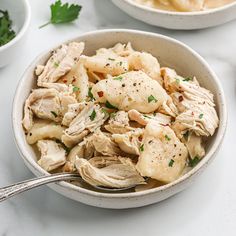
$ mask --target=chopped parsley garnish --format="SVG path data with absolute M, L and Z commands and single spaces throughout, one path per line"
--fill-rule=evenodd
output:
M 106 101 L 105 106 L 110 109 L 116 109 L 118 108 L 114 106 L 110 103 L 109 102 L 109 101 Z
M 54 66 L 55 68 L 59 67 L 59 63 L 58 62 L 54 62 Z
M 122 61 L 121 62 L 120 60 L 119 65 L 122 66 Z
M 202 119 L 204 115 L 202 112 L 199 116 L 200 119 Z
M 188 77 L 183 80 L 184 81 L 192 81 L 193 79 L 194 78 Z
M 143 116 L 146 118 L 151 119 L 151 117 L 144 114 Z
M 56 143 L 61 144 L 61 145 L 66 152 L 66 154 L 70 154 L 69 153 L 71 149 L 72 148 L 67 147 L 61 140 L 57 139 L 56 140 L 55 139 Z
M 92 101 L 95 100 L 95 99 L 91 91 L 92 90 L 91 86 L 88 91 L 88 95 Z
M 51 12 L 51 16 L 50 21 L 43 25 L 38 28 L 40 28 L 44 27 L 50 24 L 55 24 L 71 22 L 78 18 L 79 14 L 81 10 L 82 6 L 81 6 L 77 4 L 73 4 L 69 5 L 69 3 L 62 4 L 61 1 L 62 0 L 57 0 L 55 3 L 50 5 Z
M 73 87 L 73 92 L 75 92 L 79 91 L 79 88 L 76 86 Z
M 182 135 L 184 136 L 185 140 L 188 140 L 189 135 L 189 131 L 188 131 Z
M 12 27 L 12 22 L 9 16 L 8 11 L 4 11 L 0 10 L 0 46 L 2 46 L 6 44 L 13 39 L 16 35 L 14 31 L 11 27 Z
M 151 94 L 148 98 L 148 103 L 153 102 L 151 101 L 157 102 L 158 100 L 152 95 Z
M 109 112 L 104 108 L 101 109 L 101 110 L 105 115 L 109 115 Z
M 179 84 L 180 83 L 180 79 L 178 78 L 176 78 L 176 83 Z
M 194 167 L 200 162 L 200 158 L 197 156 L 195 156 L 194 159 L 191 159 L 190 157 L 189 161 L 189 165 L 190 167 Z
M 96 111 L 94 110 L 93 110 L 90 116 L 89 116 L 91 121 L 93 121 L 95 119 L 96 115 Z
M 156 117 L 156 112 L 155 113 L 154 111 L 153 116 Z
M 140 151 L 143 152 L 144 150 L 144 145 L 143 143 L 140 147 Z
M 123 78 L 122 76 L 121 76 L 117 76 L 119 77 L 115 77 L 112 79 L 117 80 L 121 81 Z
M 170 167 L 172 167 L 174 163 L 174 161 L 175 160 L 171 159 L 168 165 Z
M 116 116 L 116 112 L 112 112 L 110 115 L 111 118 L 115 118 Z
M 57 113 L 53 111 L 51 111 L 51 113 L 56 119 L 58 117 Z
M 108 60 L 112 61 L 116 61 L 115 60 L 114 58 L 108 58 Z
M 165 135 L 166 140 L 169 141 L 172 139 L 167 135 Z

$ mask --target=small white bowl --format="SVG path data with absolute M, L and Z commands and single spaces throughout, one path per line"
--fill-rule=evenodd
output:
M 223 139 L 226 127 L 227 115 L 224 93 L 217 77 L 203 58 L 190 48 L 182 43 L 173 39 L 162 35 L 139 31 L 114 29 L 116 30 L 104 30 L 87 33 L 79 36 L 69 41 L 85 41 L 85 54 L 90 55 L 94 54 L 96 50 L 102 47 L 110 47 L 119 42 L 125 43 L 131 42 L 133 47 L 137 50 L 150 52 L 157 57 L 162 66 L 169 66 L 175 69 L 184 76 L 191 76 L 195 75 L 199 80 L 201 85 L 213 92 L 217 111 L 219 115 L 220 121 L 219 127 L 213 137 L 209 138 L 206 151 L 206 155 L 198 165 L 186 174 L 177 180 L 169 184 L 153 189 L 140 192 L 128 193 L 101 193 L 79 187 L 66 182 L 62 182 L 49 185 L 54 190 L 72 199 L 89 205 L 106 208 L 115 208 L 117 209 L 138 207 L 158 202 L 171 196 L 181 191 L 193 183 L 195 179 L 207 166 L 216 154 Z M 52 48 L 36 58 L 25 72 L 18 86 L 14 99 L 12 119 L 15 139 L 16 143 L 25 163 L 34 174 L 38 176 L 47 175 L 49 174 L 39 166 L 36 161 L 36 156 L 32 147 L 27 143 L 21 123 L 24 103 L 30 92 L 36 85 L 36 78 L 34 74 L 34 70 L 37 64 L 45 63 L 53 49 Z
M 16 37 L 6 44 L 2 46 L 0 46 L 0 68 L 5 66 L 15 59 L 19 58 L 24 41 L 27 29 L 28 29 L 30 23 L 31 15 L 31 10 L 29 5 L 28 0 L 1 0 L 1 2 L 0 6 L 1 10 L 7 10 L 12 21 L 12 27 L 13 29 L 16 33 Z
M 155 26 L 158 26 L 171 29 L 186 30 L 199 29 L 206 28 L 219 25 L 230 21 L 236 18 L 236 2 L 217 8 L 209 10 L 204 11 L 192 12 L 178 12 L 166 11 L 157 9 L 142 5 L 137 3 L 132 0 L 112 0 L 115 5 L 128 14 L 133 17 L 139 20 Z

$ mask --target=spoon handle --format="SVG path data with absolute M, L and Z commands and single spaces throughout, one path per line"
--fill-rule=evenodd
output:
M 15 195 L 20 193 L 42 185 L 54 182 L 68 180 L 74 180 L 80 178 L 81 178 L 78 174 L 64 173 L 60 173 L 58 174 L 54 174 L 35 178 L 17 183 L 1 188 L 0 189 L 0 202 L 5 200 Z

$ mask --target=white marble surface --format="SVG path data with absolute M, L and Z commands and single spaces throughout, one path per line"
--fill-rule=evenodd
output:
M 54 192 L 46 186 L 25 193 L 0 204 L 0 236 L 6 236 L 22 235 L 26 236 L 51 235 L 84 235 L 109 236 L 132 235 L 139 236 L 143 235 L 188 236 L 203 235 L 214 236 L 223 235 L 232 236 L 236 235 L 236 189 L 235 185 L 236 173 L 235 169 L 236 163 L 234 148 L 236 136 L 236 124 L 234 120 L 236 116 L 235 76 L 236 72 L 236 21 L 227 24 L 219 27 L 203 30 L 185 32 L 181 31 L 173 31 L 152 27 L 131 18 L 119 10 L 108 0 L 82 0 L 78 1 L 84 6 L 79 21 L 74 24 L 59 26 L 50 26 L 39 30 L 38 26 L 46 22 L 49 16 L 49 0 L 30 0 L 33 14 L 28 40 L 25 45 L 25 53 L 18 56 L 15 62 L 0 71 L 0 139 L 1 143 L 0 154 L 0 187 L 21 180 L 33 177 L 32 173 L 27 169 L 21 159 L 14 143 L 11 125 L 11 111 L 13 96 L 19 80 L 26 67 L 38 53 L 56 43 L 77 35 L 83 32 L 104 28 L 131 28 L 161 33 L 175 38 L 184 42 L 196 50 L 209 62 L 220 78 L 226 95 L 229 111 L 229 123 L 224 143 L 217 157 L 213 163 L 191 188 L 161 203 L 143 208 L 127 210 L 107 210 L 90 207 L 68 199 Z

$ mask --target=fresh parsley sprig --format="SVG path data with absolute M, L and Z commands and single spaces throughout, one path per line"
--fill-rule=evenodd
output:
M 82 8 L 83 7 L 77 4 L 71 4 L 69 5 L 68 3 L 62 4 L 61 0 L 57 0 L 53 5 L 52 3 L 50 7 L 51 11 L 51 16 L 50 21 L 46 23 L 39 27 L 40 28 L 42 28 L 50 24 L 55 24 L 66 23 L 71 22 L 77 19 Z

